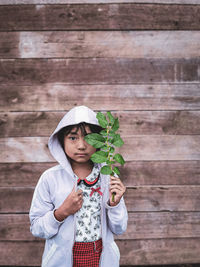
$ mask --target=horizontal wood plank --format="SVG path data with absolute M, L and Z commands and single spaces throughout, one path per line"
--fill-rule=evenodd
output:
M 125 199 L 128 210 L 133 212 L 138 211 L 195 211 L 199 210 L 200 200 L 199 192 L 200 188 L 199 186 L 165 186 L 159 187 L 155 186 L 153 187 L 149 186 L 149 187 L 143 186 L 145 187 L 135 187 L 126 189 Z
M 132 212 L 134 213 L 129 213 L 128 218 L 128 224 L 127 231 L 122 235 L 118 235 L 117 239 L 127 240 L 132 239 L 157 239 L 180 238 L 188 238 L 192 237 L 196 238 L 200 238 L 200 212 L 187 212 L 189 213 L 181 212 L 153 212 L 155 213 L 148 212 L 144 213 L 140 213 Z
M 0 91 L 1 95 L 0 102 L 0 112 L 11 111 L 45 111 L 54 110 L 63 112 L 77 105 L 85 105 L 95 110 L 118 110 L 116 111 L 127 110 L 199 110 L 200 104 L 200 83 L 192 84 L 194 83 L 158 84 L 104 85 L 73 85 L 54 83 L 46 83 L 48 84 L 23 86 L 9 85 L 0 85 Z
M 200 134 L 200 111 L 131 111 L 129 112 L 113 112 L 113 115 L 119 117 L 120 128 L 119 132 L 123 135 L 157 135 L 155 134 L 164 135 L 166 134 L 171 135 L 189 135 Z M 50 136 L 55 129 L 58 123 L 65 114 L 67 112 L 2 112 L 0 115 L 0 137 L 4 137 L 43 136 Z
M 128 137 L 124 136 L 123 137 L 125 143 L 122 148 L 118 149 L 117 151 L 122 154 L 127 161 L 138 160 L 200 160 L 200 135 L 151 135 L 147 136 L 143 135 L 133 135 Z M 52 162 L 56 161 L 51 156 L 47 146 L 48 138 L 44 137 L 15 137 L 11 138 L 0 138 L 0 151 L 3 151 L 0 155 L 0 160 L 2 163 L 21 162 Z
M 44 241 L 36 242 L 26 242 L 28 241 L 22 242 L 8 242 L 4 241 L 6 242 L 0 242 L 0 252 L 1 250 L 0 265 L 3 266 L 37 266 L 41 266 L 42 252 L 43 254 L 44 245 Z
M 137 265 L 168 264 L 177 264 L 196 263 L 200 262 L 199 247 L 200 239 L 196 238 L 189 238 L 185 239 L 169 239 L 161 240 L 163 239 L 151 240 L 117 240 L 117 243 L 120 249 L 121 254 L 121 258 L 120 263 L 124 265 Z M 40 266 L 44 245 L 44 241 L 38 242 L 10 242 L 2 241 L 0 244 L 0 249 L 1 253 L 0 262 L 1 265 L 22 266 Z
M 116 238 L 121 240 L 140 239 L 157 239 L 161 238 L 165 239 L 174 238 L 200 238 L 200 212 L 161 212 L 153 213 L 149 212 L 145 213 L 140 212 L 140 213 L 135 212 L 133 213 L 129 213 L 129 217 L 127 231 L 122 235 L 115 236 Z M 30 241 L 39 240 L 39 238 L 35 238 L 30 231 L 30 225 L 29 216 L 26 214 L 15 214 L 9 215 L 5 214 L 0 216 L 0 241 Z
M 152 212 L 169 211 L 200 211 L 200 186 L 142 186 L 137 186 L 139 187 L 127 188 L 125 195 L 125 200 L 128 210 L 133 212 L 140 211 Z M 29 212 L 30 207 L 34 188 L 13 187 L 13 188 L 4 187 L 0 187 L 0 213 L 20 213 Z
M 149 185 L 156 185 L 160 186 L 165 185 L 200 185 L 200 161 L 136 161 L 132 161 L 126 163 L 124 167 L 120 167 L 121 173 L 120 177 L 125 185 L 128 187 L 136 186 Z M 47 169 L 55 165 L 57 163 L 0 163 L 0 187 L 31 187 L 35 186 L 41 174 Z
M 106 29 L 115 30 L 155 30 L 199 30 L 200 28 L 199 20 L 200 16 L 200 5 L 172 5 L 150 4 L 135 4 L 127 3 L 119 4 L 89 4 L 53 5 L 22 5 L 0 6 L 0 31 L 33 30 L 108 30 Z
M 28 4 L 32 5 L 33 4 L 64 4 L 77 3 L 81 4 L 86 3 L 84 4 L 93 3 L 147 3 L 147 0 L 0 0 L 0 5 L 11 5 Z M 200 4 L 200 0 L 150 0 L 152 1 L 148 1 L 148 3 L 171 4 L 179 4 L 183 5 L 190 4 L 188 5 L 195 4 Z
M 189 239 L 168 239 L 146 240 L 128 240 L 116 241 L 119 246 L 121 254 L 121 264 L 128 265 L 151 265 L 155 264 L 156 265 L 169 264 L 200 263 L 200 258 L 199 251 L 200 239 L 196 238 L 192 239 L 188 238 Z
M 200 74 L 199 70 L 200 66 L 200 58 L 186 59 L 150 59 L 106 58 L 86 59 L 83 58 L 79 59 L 15 59 L 0 59 L 0 81 L 2 85 L 9 85 L 13 84 L 18 85 L 40 85 L 46 83 L 88 84 L 116 84 L 149 83 L 192 82 L 192 83 L 200 81 Z
M 45 31 L 30 32 L 24 31 L 26 32 L 0 32 L 0 58 L 84 58 L 93 57 L 97 58 L 101 57 L 116 58 L 176 58 L 194 58 L 199 56 L 200 44 L 200 31 L 77 31 L 52 31 L 43 32 Z

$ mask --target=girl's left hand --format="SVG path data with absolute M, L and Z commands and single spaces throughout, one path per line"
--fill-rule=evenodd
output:
M 109 196 L 110 194 L 109 201 L 109 205 L 111 206 L 115 206 L 119 203 L 121 198 L 124 194 L 126 190 L 126 187 L 125 187 L 120 179 L 113 176 L 110 176 L 110 183 Z M 112 194 L 115 193 L 114 198 L 114 203 L 112 200 Z

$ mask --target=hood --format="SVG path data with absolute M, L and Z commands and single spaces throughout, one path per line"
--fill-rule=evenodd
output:
M 89 124 L 99 125 L 98 121 L 96 118 L 96 113 L 92 110 L 89 108 L 85 106 L 78 106 L 73 108 L 67 113 L 65 115 L 61 120 L 53 133 L 50 137 L 48 143 L 49 149 L 51 153 L 54 158 L 69 174 L 73 176 L 73 171 L 70 163 L 66 156 L 64 151 L 57 137 L 57 133 L 63 128 L 70 125 L 78 124 L 82 122 L 91 123 Z

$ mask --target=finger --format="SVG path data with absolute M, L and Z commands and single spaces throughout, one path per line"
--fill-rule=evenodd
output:
M 78 196 L 82 196 L 83 192 L 80 188 L 76 193 L 77 193 Z
M 76 185 L 74 183 L 74 185 L 71 192 L 74 193 L 76 190 Z
M 121 191 L 125 191 L 125 187 L 117 184 L 113 184 L 115 185 L 111 185 L 110 188 L 111 189 L 116 189 Z

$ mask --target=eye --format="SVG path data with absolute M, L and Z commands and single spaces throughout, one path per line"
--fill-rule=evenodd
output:
M 77 138 L 73 136 L 69 137 L 70 140 L 75 141 Z

